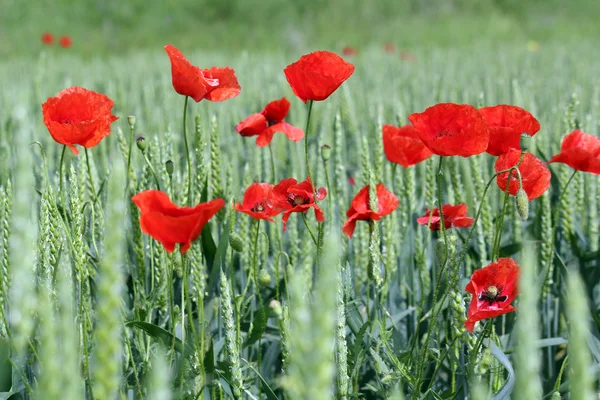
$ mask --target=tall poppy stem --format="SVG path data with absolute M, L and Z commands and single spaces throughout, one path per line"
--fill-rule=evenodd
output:
M 495 262 L 498 260 L 501 241 L 501 237 L 502 231 L 504 224 L 504 217 L 506 213 L 509 195 L 509 190 L 512 174 L 513 169 L 508 173 L 508 176 L 503 203 L 500 215 L 496 227 L 492 251 L 492 261 Z
M 90 163 L 89 159 L 88 150 L 89 149 L 85 148 L 85 156 L 87 169 L 88 177 L 90 184 L 92 192 L 92 199 L 94 203 L 98 203 L 98 196 L 97 198 L 98 193 L 96 191 L 95 186 L 93 181 L 92 172 L 90 167 Z
M 269 147 L 271 166 L 271 181 L 274 185 L 276 178 L 275 167 L 273 150 L 272 149 L 272 145 L 270 142 L 268 146 Z
M 160 184 L 156 173 L 145 151 L 142 151 L 144 158 L 144 159 L 152 174 L 155 182 L 155 184 L 158 190 L 161 190 Z
M 305 159 L 307 171 L 307 175 L 309 179 L 310 178 L 313 183 L 313 187 L 314 187 L 314 183 L 311 177 L 310 167 L 309 160 L 309 146 L 308 142 L 309 134 L 310 121 L 311 117 L 313 104 L 313 100 L 308 100 L 308 112 L 306 125 L 305 132 L 305 136 L 304 140 L 305 144 Z
M 184 101 L 183 118 L 183 133 L 187 162 L 187 172 L 188 194 L 188 200 L 187 198 L 188 205 L 190 205 L 193 197 L 192 193 L 191 176 L 191 159 L 188 142 L 187 135 L 187 108 L 189 96 L 186 96 Z
M 126 188 L 129 189 L 130 177 L 130 169 L 132 153 L 134 139 L 135 135 L 134 136 L 135 131 L 134 124 L 130 125 L 130 137 L 128 153 L 127 165 L 126 174 Z
M 63 169 L 64 159 L 67 147 L 68 146 L 64 145 L 61 154 L 59 166 L 59 190 L 61 198 L 62 204 L 62 210 L 65 223 L 66 225 L 67 219 L 67 206 L 66 199 L 63 186 L 63 182 L 64 178 L 63 173 Z

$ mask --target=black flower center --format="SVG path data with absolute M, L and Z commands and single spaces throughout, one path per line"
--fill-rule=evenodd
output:
M 255 203 L 255 204 L 251 209 L 252 212 L 260 213 L 265 212 L 266 208 L 266 206 L 264 202 L 259 202 L 261 203 Z
M 490 285 L 490 286 L 480 294 L 478 299 L 481 301 L 488 301 L 490 306 L 495 302 L 503 302 L 507 300 L 507 295 L 501 295 L 502 289 L 494 285 Z
M 310 199 L 308 197 L 295 194 L 289 194 L 287 200 L 289 204 L 295 207 L 296 206 L 310 203 Z

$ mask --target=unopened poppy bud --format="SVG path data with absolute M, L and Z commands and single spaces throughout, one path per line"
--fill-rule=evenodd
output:
M 127 121 L 131 129 L 134 129 L 136 122 L 136 117 L 134 115 L 130 115 L 127 117 Z
M 136 145 L 140 151 L 145 152 L 146 149 L 148 144 L 147 143 L 146 139 L 142 136 L 139 136 L 136 140 Z
M 165 164 L 166 171 L 169 176 L 172 176 L 174 171 L 174 165 L 172 161 L 173 160 L 167 160 Z
M 522 220 L 525 221 L 527 220 L 529 211 L 529 206 L 528 197 L 526 193 L 523 189 L 519 189 L 516 194 L 516 208 L 519 215 Z
M 323 161 L 326 162 L 330 159 L 331 155 L 331 148 L 329 145 L 325 144 L 326 145 L 321 146 L 321 156 Z
M 229 235 L 229 243 L 233 250 L 240 253 L 243 252 L 244 248 L 243 242 L 241 238 L 237 233 L 233 232 L 232 231 Z
M 258 280 L 260 285 L 262 286 L 266 286 L 270 284 L 271 280 L 271 276 L 270 275 L 266 269 L 261 269 L 259 272 Z
M 282 308 L 281 304 L 278 300 L 272 299 L 269 304 L 269 307 L 277 317 L 281 317 L 282 315 Z
M 528 151 L 531 145 L 532 136 L 527 133 L 522 133 L 520 139 L 520 144 L 521 150 L 525 152 Z

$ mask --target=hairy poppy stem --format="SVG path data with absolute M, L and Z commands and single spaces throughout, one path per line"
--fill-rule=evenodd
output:
M 126 177 L 126 186 L 127 190 L 129 188 L 130 180 L 130 170 L 131 160 L 133 145 L 135 134 L 135 124 L 130 124 L 130 136 L 128 154 L 127 162 Z
M 318 246 L 318 243 L 313 233 L 308 224 L 305 213 L 303 211 L 301 214 L 306 228 L 310 235 L 314 243 L 314 244 Z
M 509 189 L 512 176 L 512 168 L 508 175 L 503 204 L 498 222 L 496 226 L 496 230 L 494 238 L 492 253 L 492 261 L 495 262 L 498 260 L 501 241 L 502 230 L 504 223 L 504 219 L 508 202 L 509 194 Z
M 275 167 L 273 150 L 272 149 L 272 145 L 270 142 L 268 146 L 269 147 L 271 166 L 271 181 L 274 185 L 276 178 Z
M 63 203 L 62 207 L 62 211 L 65 223 L 67 221 L 66 204 L 66 198 L 64 194 L 63 185 L 64 176 L 63 175 L 63 169 L 64 159 L 67 147 L 68 146 L 64 145 L 61 154 L 59 166 L 59 190 L 61 198 L 62 203 Z
M 312 183 L 314 189 L 314 182 L 312 181 L 310 169 L 309 158 L 309 147 L 308 143 L 309 133 L 310 122 L 313 104 L 313 100 L 308 100 L 308 112 L 305 131 L 305 136 L 304 140 L 305 144 L 305 159 L 307 171 L 307 175 Z
M 150 161 L 147 156 L 146 152 L 143 152 L 143 154 L 145 161 L 149 168 L 153 176 L 156 186 L 158 190 L 161 190 L 159 181 L 157 177 L 157 175 Z
M 192 200 L 193 196 L 192 197 L 191 174 L 191 159 L 188 142 L 187 135 L 187 108 L 189 96 L 186 96 L 184 101 L 183 118 L 183 133 L 187 162 L 187 172 L 188 194 L 188 200 L 187 198 L 188 205 L 191 205 Z
M 89 159 L 88 150 L 89 149 L 85 148 L 85 155 L 87 170 L 88 177 L 93 196 L 92 201 L 93 199 L 94 204 L 98 202 L 98 194 L 96 191 L 95 186 L 93 181 L 92 172 L 90 167 L 90 163 Z

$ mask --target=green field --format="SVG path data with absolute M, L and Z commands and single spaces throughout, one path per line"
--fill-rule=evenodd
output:
M 600 183 L 598 175 L 578 171 L 564 192 L 573 170 L 564 164 L 548 164 L 553 180 L 545 195 L 529 202 L 528 220 L 520 220 L 514 197 L 506 196 L 493 179 L 496 158 L 485 153 L 467 158 L 447 156 L 438 176 L 438 155 L 408 169 L 390 163 L 383 153 L 382 124 L 405 125 L 409 115 L 444 101 L 481 106 L 512 103 L 531 112 L 541 124 L 529 151 L 545 162 L 560 151 L 562 137 L 576 129 L 598 136 L 600 125 L 600 52 L 592 2 L 551 10 L 557 3 L 535 3 L 523 11 L 511 1 L 434 3 L 453 6 L 444 12 L 415 2 L 381 2 L 370 12 L 362 3 L 292 2 L 295 7 L 266 3 L 260 12 L 281 28 L 248 29 L 260 23 L 241 1 L 220 9 L 211 2 L 163 2 L 164 11 L 182 24 L 160 30 L 159 11 L 150 12 L 136 1 L 122 7 L 112 2 L 93 4 L 107 8 L 95 15 L 85 1 L 76 7 L 65 1 L 25 9 L 16 2 L 0 0 L 13 18 L 0 17 L 0 245 L 0 399 L 347 399 L 596 399 L 600 391 Z M 286 121 L 304 130 L 309 109 L 292 92 L 282 69 L 307 52 L 324 47 L 340 52 L 344 45 L 358 46 L 359 55 L 345 58 L 357 67 L 353 75 L 327 100 L 314 103 L 305 139 L 296 143 L 277 133 L 271 147 L 257 148 L 254 138 L 240 137 L 234 126 L 269 102 L 284 96 L 293 103 Z M 72 85 L 104 93 L 115 102 L 111 134 L 96 146 L 76 156 L 52 139 L 43 121 L 41 104 Z M 222 197 L 227 203 L 185 255 L 165 252 L 160 243 L 140 231 L 139 213 L 130 196 L 159 185 L 178 206 Z M 308 139 L 310 168 L 315 185 L 327 187 L 328 197 L 319 202 L 327 219 L 320 225 L 312 214 L 292 214 L 285 233 L 280 218 L 274 223 L 258 222 L 233 209 L 251 183 L 307 178 L 304 141 Z M 179 47 L 193 64 L 202 68 L 231 65 L 241 85 L 241 95 L 221 103 L 189 101 L 186 127 L 191 159 L 191 196 L 188 192 L 187 157 L 182 118 L 184 98 L 173 90 L 169 58 L 162 48 L 167 42 Z M 490 263 L 496 252 L 522 266 L 515 312 L 480 322 L 472 335 L 463 328 L 471 296 L 464 291 L 472 273 Z M 340 232 L 353 197 L 363 186 L 381 182 L 399 198 L 399 208 L 372 226 L 360 221 L 351 240 Z M 443 204 L 466 203 L 475 228 L 449 230 L 448 262 L 442 262 L 444 235 L 417 224 L 416 219 L 438 205 L 438 183 Z M 74 37 L 73 48 L 43 47 L 38 38 L 45 30 Z M 205 23 L 197 41 L 189 33 L 199 14 Z M 132 143 L 141 135 L 149 146 L 144 154 Z M 35 44 L 23 45 L 6 39 L 20 34 Z M 321 145 L 332 147 L 331 159 L 322 161 Z M 347 10 L 334 17 L 342 4 L 357 10 L 356 15 Z M 169 159 L 175 164 L 172 178 L 164 166 Z M 385 42 L 395 43 L 395 53 L 384 52 Z M 44 12 L 51 13 L 47 30 L 42 24 Z M 324 238 L 313 241 L 311 234 L 322 231 Z M 377 20 L 382 26 L 363 36 Z M 400 48 L 414 56 L 400 58 Z

